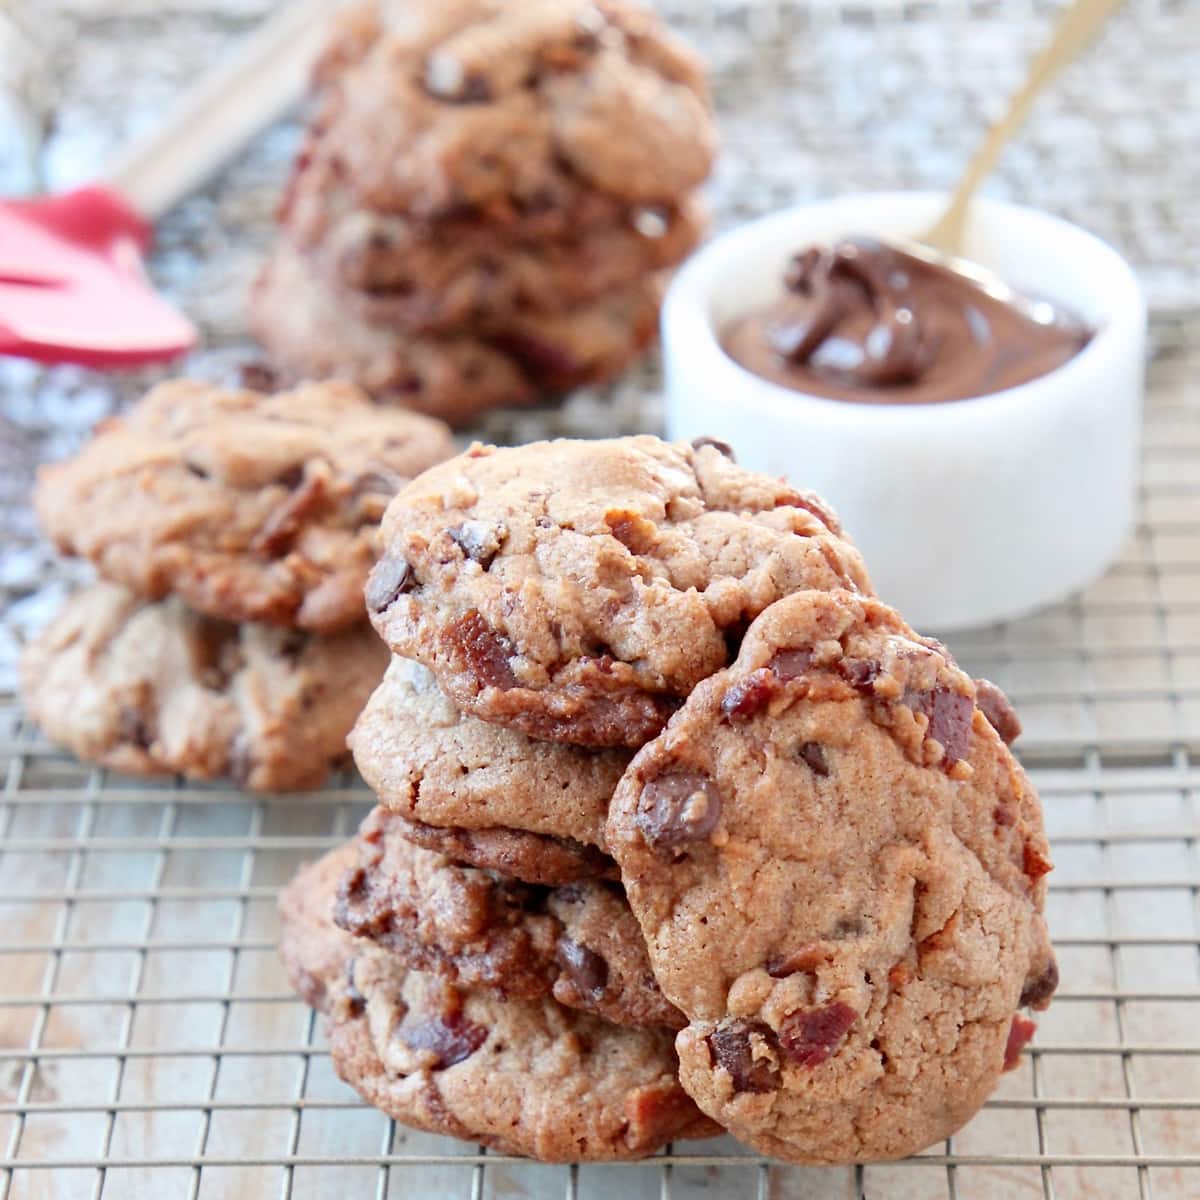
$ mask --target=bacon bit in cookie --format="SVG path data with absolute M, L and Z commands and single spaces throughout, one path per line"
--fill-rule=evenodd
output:
M 414 1051 L 430 1051 L 436 1058 L 433 1069 L 444 1069 L 463 1061 L 476 1051 L 487 1038 L 487 1030 L 483 1027 L 469 1022 L 458 1011 L 451 1011 L 444 1015 L 411 1027 L 400 1029 L 400 1038 Z
M 251 543 L 251 551 L 279 557 L 290 549 L 305 520 L 309 517 L 324 503 L 327 493 L 327 482 L 324 474 L 312 474 L 297 484 L 288 497 L 270 513 Z
M 1023 872 L 1034 883 L 1053 869 L 1053 864 L 1043 855 L 1039 849 L 1032 844 L 1027 842 L 1024 847 L 1023 866 Z
M 583 994 L 598 998 L 606 987 L 609 971 L 607 962 L 598 954 L 586 946 L 562 935 L 556 944 L 556 958 L 569 978 Z
M 369 576 L 365 591 L 366 604 L 371 611 L 378 613 L 386 611 L 399 596 L 413 588 L 415 581 L 411 566 L 402 556 L 390 552 L 376 564 Z
M 771 1028 L 763 1022 L 740 1020 L 734 1020 L 722 1024 L 709 1036 L 708 1043 L 716 1064 L 729 1072 L 735 1092 L 764 1093 L 779 1087 L 780 1074 L 772 1056 L 778 1052 L 778 1042 Z
M 818 742 L 806 742 L 797 747 L 797 757 L 803 761 L 817 777 L 828 777 L 829 770 L 824 749 Z
M 870 693 L 873 689 L 873 685 L 879 674 L 880 668 L 879 663 L 869 660 L 843 658 L 838 665 L 838 672 L 854 687 L 860 691 Z
M 805 675 L 811 667 L 813 660 L 813 651 L 807 648 L 802 649 L 786 649 L 777 652 L 769 662 L 768 667 L 778 680 L 783 683 L 790 682 Z
M 709 436 L 703 436 L 692 439 L 691 446 L 698 451 L 705 447 L 711 447 L 732 462 L 736 462 L 735 454 L 731 446 L 725 442 Z
M 447 531 L 449 537 L 462 551 L 467 558 L 477 563 L 486 571 L 491 565 L 508 533 L 507 528 L 503 525 L 491 525 L 477 520 L 467 520 Z
M 819 1008 L 797 1010 L 787 1015 L 780 1024 L 779 1039 L 781 1053 L 791 1062 L 802 1067 L 815 1067 L 831 1058 L 859 1016 L 854 1009 L 842 1002 L 834 1002 Z
M 911 974 L 909 969 L 905 963 L 897 963 L 890 968 L 888 974 L 888 981 L 890 986 L 894 989 L 899 989 L 906 985 L 911 979 Z
M 800 972 L 811 972 L 830 961 L 831 955 L 829 948 L 817 942 L 810 942 L 787 954 L 775 956 L 766 963 L 766 971 L 773 978 L 784 978 Z
M 1022 733 L 1022 725 L 1015 710 L 1005 694 L 997 685 L 985 679 L 977 679 L 976 684 L 976 694 L 975 703 L 1001 738 L 1006 744 L 1010 744 Z
M 721 796 L 714 782 L 700 772 L 674 772 L 661 775 L 645 784 L 639 800 L 636 822 L 646 841 L 654 848 L 672 848 L 705 839 L 713 832 L 719 822 L 722 806 Z
M 1007 804 L 1002 802 L 994 807 L 993 812 L 993 820 L 996 825 L 1000 827 L 1011 827 L 1015 823 L 1016 815 L 1012 807 Z
M 506 691 L 518 685 L 509 661 L 513 651 L 509 643 L 487 623 L 477 610 L 472 609 L 448 626 L 443 636 L 464 661 L 468 670 L 483 687 L 495 687 Z
M 1044 1008 L 1056 990 L 1059 982 L 1059 970 L 1056 960 L 1052 958 L 1040 974 L 1026 981 L 1019 1002 L 1020 1007 Z
M 721 711 L 730 722 L 745 722 L 766 707 L 775 693 L 778 680 L 771 670 L 761 667 L 728 689 L 721 703 Z
M 632 1145 L 645 1145 L 654 1135 L 654 1131 L 679 1128 L 681 1114 L 691 1111 L 692 1102 L 675 1080 L 670 1079 L 639 1087 L 627 1093 L 624 1103 L 624 1115 L 631 1131 L 627 1141 Z
M 1018 1013 L 1013 1018 L 1004 1053 L 1003 1070 L 1008 1071 L 1015 1069 L 1018 1065 L 1022 1050 L 1032 1038 L 1037 1028 L 1035 1022 Z
M 653 523 L 639 513 L 625 510 L 613 510 L 605 513 L 605 522 L 612 536 L 634 555 L 645 555 L 651 552 L 655 545 L 656 528 Z
M 915 713 L 921 713 L 929 719 L 926 736 L 937 741 L 943 748 L 942 766 L 947 769 L 968 756 L 971 745 L 971 729 L 974 707 L 971 698 L 947 688 L 938 687 L 926 692 L 906 692 L 902 702 Z

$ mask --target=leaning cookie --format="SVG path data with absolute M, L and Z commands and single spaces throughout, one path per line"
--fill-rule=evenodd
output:
M 748 622 L 784 594 L 807 588 L 871 589 L 862 560 L 823 501 L 781 481 L 739 468 L 722 448 L 634 437 L 599 441 L 557 440 L 504 449 L 479 445 L 412 482 L 390 505 L 384 521 L 385 556 L 372 574 L 366 595 L 373 622 L 396 653 L 422 661 L 460 710 L 535 738 L 597 746 L 639 746 L 658 731 L 696 683 L 727 664 Z
M 780 600 L 753 623 L 734 665 L 700 684 L 662 734 L 637 754 L 614 797 L 607 833 L 664 994 L 691 1018 L 677 1042 L 684 1086 L 710 1116 L 762 1152 L 799 1162 L 847 1162 L 903 1156 L 950 1135 L 976 1112 L 1033 1029 L 1020 1006 L 1046 1007 L 1058 979 L 1043 917 L 1048 853 L 1037 794 L 976 702 L 976 688 L 936 643 L 919 638 L 890 608 L 857 594 L 805 592 Z
M 319 787 L 332 769 L 346 760 L 345 734 L 386 666 L 387 653 L 366 623 L 327 638 L 256 623 L 234 624 L 199 615 L 174 599 L 149 604 L 117 584 L 97 583 L 75 594 L 51 625 L 26 649 L 21 665 L 22 690 L 27 712 L 48 736 L 83 759 L 135 774 L 177 773 L 199 779 L 229 778 L 255 792 Z
M 520 1000 L 484 990 L 464 991 L 438 977 L 404 967 L 394 954 L 339 930 L 330 918 L 338 881 L 355 859 L 354 847 L 346 846 L 302 871 L 280 897 L 282 932 L 280 951 L 293 984 L 309 1002 L 327 1011 L 330 1050 L 337 1073 L 369 1102 L 404 1124 L 550 1162 L 629 1159 L 645 1156 L 672 1139 L 709 1136 L 719 1132 L 696 1108 L 678 1085 L 671 1031 L 623 1028 L 561 1006 L 551 999 Z
M 33 502 L 45 531 L 64 553 L 90 558 L 102 575 L 154 600 L 175 592 L 194 609 L 230 621 L 264 621 L 327 633 L 361 621 L 361 589 L 374 558 L 376 526 L 387 501 L 406 480 L 454 451 L 445 425 L 413 414 L 375 407 L 360 391 L 346 384 L 319 384 L 272 396 L 181 380 L 159 385 L 123 416 L 104 422 L 75 458 L 41 469 Z
M 499 831 L 489 840 L 498 848 L 504 829 L 513 835 L 503 839 L 515 854 L 520 834 L 536 835 L 543 851 L 561 847 L 581 864 L 575 878 L 603 872 L 612 865 L 605 852 L 604 829 L 610 797 L 630 758 L 626 750 L 591 750 L 536 741 L 520 733 L 489 724 L 458 710 L 438 685 L 432 674 L 418 663 L 396 657 L 361 714 L 348 740 L 360 773 L 385 808 L 421 825 L 482 833 Z M 444 853 L 534 882 L 559 881 L 506 868 L 506 864 L 459 853 L 445 843 Z
M 595 880 L 554 888 L 532 886 L 509 877 L 455 863 L 442 855 L 419 848 L 406 839 L 403 823 L 376 808 L 363 824 L 357 842 L 359 860 L 340 882 L 334 921 L 347 931 L 385 946 L 410 967 L 441 974 L 465 987 L 491 987 L 509 996 L 535 998 L 549 994 L 565 1006 L 591 1012 L 620 1025 L 681 1027 L 682 1015 L 664 999 L 651 971 L 641 933 L 618 884 Z

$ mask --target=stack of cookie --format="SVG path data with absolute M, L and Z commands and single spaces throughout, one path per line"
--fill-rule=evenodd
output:
M 699 239 L 704 223 L 694 191 L 710 170 L 716 141 L 701 66 L 652 16 L 624 0 L 539 0 L 512 5 L 496 0 L 367 0 L 341 15 L 315 74 L 316 110 L 282 207 L 280 238 L 252 294 L 251 315 L 255 331 L 285 372 L 297 377 L 344 376 L 378 397 L 462 424 L 486 409 L 614 376 L 627 366 L 655 333 L 662 272 L 678 263 Z
M 27 711 L 49 736 L 81 757 L 122 771 L 230 778 L 254 791 L 316 787 L 345 755 L 345 736 L 385 669 L 387 656 L 366 622 L 361 589 L 375 558 L 379 519 L 389 499 L 411 477 L 454 452 L 447 428 L 430 418 L 378 408 L 350 384 L 325 384 L 271 396 L 178 380 L 156 388 L 124 416 L 105 422 L 74 460 L 41 469 L 34 503 L 45 531 L 64 553 L 91 559 L 103 579 L 79 591 L 22 658 L 22 685 Z
M 283 955 L 297 989 L 327 1012 L 335 1067 L 371 1102 L 405 1123 L 549 1160 L 625 1157 L 724 1128 L 763 1152 L 802 1162 L 844 1162 L 906 1155 L 950 1134 L 974 1113 L 1033 1030 L 1021 1006 L 1045 1007 L 1058 977 L 1042 914 L 1049 857 L 1036 795 L 1005 744 L 1020 728 L 999 689 L 964 676 L 942 644 L 920 636 L 875 597 L 860 557 L 819 498 L 736 466 L 726 446 L 631 439 L 472 449 L 412 481 L 390 505 L 383 522 L 384 552 L 365 589 L 370 617 L 395 656 L 350 737 L 356 763 L 381 802 L 353 842 L 302 873 L 282 895 Z

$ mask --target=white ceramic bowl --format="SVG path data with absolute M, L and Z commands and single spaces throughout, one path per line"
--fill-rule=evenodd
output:
M 741 464 L 816 490 L 830 500 L 863 552 L 879 594 L 919 627 L 948 631 L 1021 615 L 1092 581 L 1114 560 L 1133 526 L 1144 367 L 1145 305 L 1132 270 L 1109 246 L 1077 227 L 1037 211 L 989 200 L 977 200 L 964 252 L 1015 286 L 1066 304 L 1097 331 L 1086 348 L 1064 366 L 1034 381 L 984 397 L 931 405 L 862 405 L 806 395 L 763 380 L 729 358 L 718 337 L 735 320 L 780 295 L 785 264 L 794 252 L 848 233 L 914 234 L 929 224 L 944 200 L 933 192 L 854 195 L 780 212 L 732 231 L 707 245 L 676 274 L 662 311 L 668 435 L 676 440 L 710 435 L 731 443 Z

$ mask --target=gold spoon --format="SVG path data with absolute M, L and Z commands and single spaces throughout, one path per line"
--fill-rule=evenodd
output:
M 1125 0 L 1074 0 L 1061 15 L 1049 42 L 1033 62 L 1026 79 L 1012 99 L 1005 115 L 994 125 L 962 175 L 945 210 L 930 228 L 912 238 L 890 238 L 886 239 L 917 258 L 965 276 L 995 298 L 1015 306 L 1041 324 L 1061 323 L 1061 315 L 1050 303 L 1021 295 L 988 269 L 960 256 L 970 207 L 976 191 L 995 166 L 1001 152 L 1025 120 L 1036 96 L 1085 48 L 1109 16 Z

